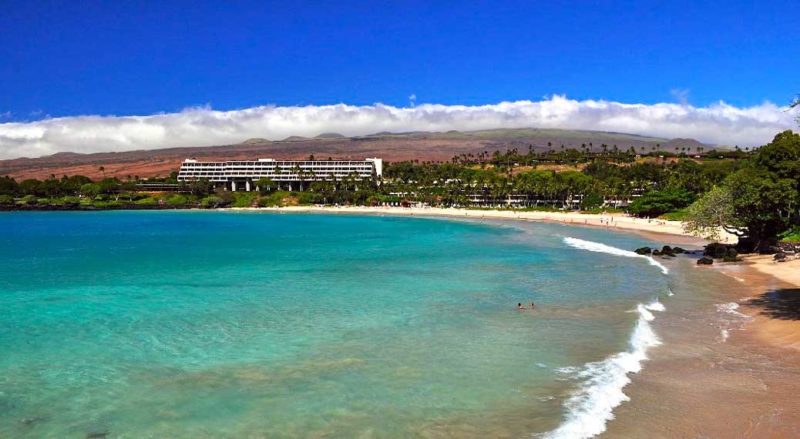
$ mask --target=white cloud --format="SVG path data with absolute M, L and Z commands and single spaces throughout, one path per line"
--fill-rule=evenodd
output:
M 435 131 L 533 127 L 614 131 L 669 138 L 682 137 L 694 138 L 705 143 L 750 146 L 766 143 L 779 131 L 796 127 L 794 114 L 772 103 L 740 108 L 721 102 L 704 107 L 673 103 L 631 104 L 598 100 L 576 101 L 560 95 L 540 101 L 518 101 L 476 106 L 424 104 L 403 108 L 380 104 L 366 106 L 336 105 L 293 107 L 263 106 L 231 111 L 216 111 L 208 107 L 191 108 L 175 113 L 146 116 L 82 116 L 54 118 L 22 123 L 0 123 L 0 158 L 33 157 L 67 151 L 83 153 L 188 146 L 219 145 L 238 143 L 248 138 L 259 137 L 275 140 L 294 135 L 311 136 L 327 132 L 336 132 L 346 135 L 361 135 L 383 131 Z

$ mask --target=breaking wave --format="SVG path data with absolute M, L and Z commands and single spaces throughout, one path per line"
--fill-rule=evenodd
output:
M 564 243 L 572 247 L 593 252 L 604 253 L 618 256 L 634 258 L 642 258 L 647 259 L 650 263 L 652 265 L 660 268 L 663 274 L 668 274 L 669 270 L 663 265 L 650 256 L 640 255 L 632 251 L 624 250 L 601 243 L 569 237 L 563 237 Z
M 612 410 L 630 398 L 623 392 L 624 387 L 631 382 L 629 374 L 639 372 L 650 348 L 661 343 L 649 323 L 656 317 L 652 313 L 665 311 L 665 306 L 656 300 L 648 304 L 637 304 L 637 310 L 639 317 L 630 338 L 628 350 L 613 355 L 601 361 L 588 363 L 576 371 L 576 377 L 583 380 L 582 384 L 564 403 L 567 413 L 565 419 L 559 427 L 543 436 L 548 439 L 575 438 L 589 438 L 603 433 L 606 429 L 606 423 L 614 417 Z M 571 368 L 562 368 L 565 372 Z

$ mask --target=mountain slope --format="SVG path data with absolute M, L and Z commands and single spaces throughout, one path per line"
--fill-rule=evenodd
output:
M 363 136 L 347 137 L 330 133 L 311 138 L 293 137 L 280 141 L 271 141 L 264 139 L 249 139 L 240 144 L 202 147 L 191 147 L 90 154 L 63 153 L 37 158 L 23 158 L 0 161 L 0 175 L 8 175 L 20 180 L 27 178 L 46 178 L 52 175 L 84 175 L 94 178 L 105 176 L 128 177 L 166 176 L 177 169 L 185 158 L 192 157 L 202 160 L 221 160 L 266 158 L 301 159 L 313 154 L 317 158 L 349 158 L 380 157 L 388 161 L 412 160 L 429 161 L 447 161 L 457 155 L 516 148 L 524 152 L 530 147 L 538 151 L 544 150 L 586 146 L 599 151 L 602 144 L 627 150 L 632 146 L 639 150 L 651 150 L 655 147 L 671 149 L 675 146 L 690 147 L 694 150 L 698 147 L 711 148 L 692 139 L 666 139 L 622 133 L 531 128 L 527 129 L 504 129 L 463 132 L 455 131 L 441 132 L 381 133 Z

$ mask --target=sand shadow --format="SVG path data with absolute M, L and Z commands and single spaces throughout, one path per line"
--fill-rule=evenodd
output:
M 788 289 L 780 289 L 768 292 L 747 301 L 746 305 L 756 306 L 762 308 L 760 313 L 769 317 L 784 320 L 800 320 L 800 288 L 792 288 Z

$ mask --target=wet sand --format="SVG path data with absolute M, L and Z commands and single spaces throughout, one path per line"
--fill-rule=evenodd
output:
M 797 348 L 800 319 L 796 300 L 792 306 L 781 306 L 782 297 L 770 300 L 775 291 L 796 290 L 798 284 L 787 283 L 800 271 L 800 260 L 776 265 L 766 257 L 758 256 L 737 264 L 725 264 L 710 268 L 693 266 L 690 260 L 679 261 L 673 288 L 675 295 L 666 305 L 668 311 L 653 325 L 665 344 L 651 351 L 650 360 L 624 392 L 632 399 L 618 408 L 603 437 L 768 438 L 800 438 L 800 352 Z M 784 316 L 776 316 L 776 307 Z M 786 309 L 793 307 L 795 315 Z
M 749 270 L 754 270 L 766 276 L 759 276 L 761 293 L 753 298 L 745 301 L 745 311 L 754 317 L 751 331 L 763 341 L 777 347 L 791 349 L 800 352 L 800 260 L 794 260 L 786 262 L 775 262 L 770 255 L 746 256 L 744 263 Z

